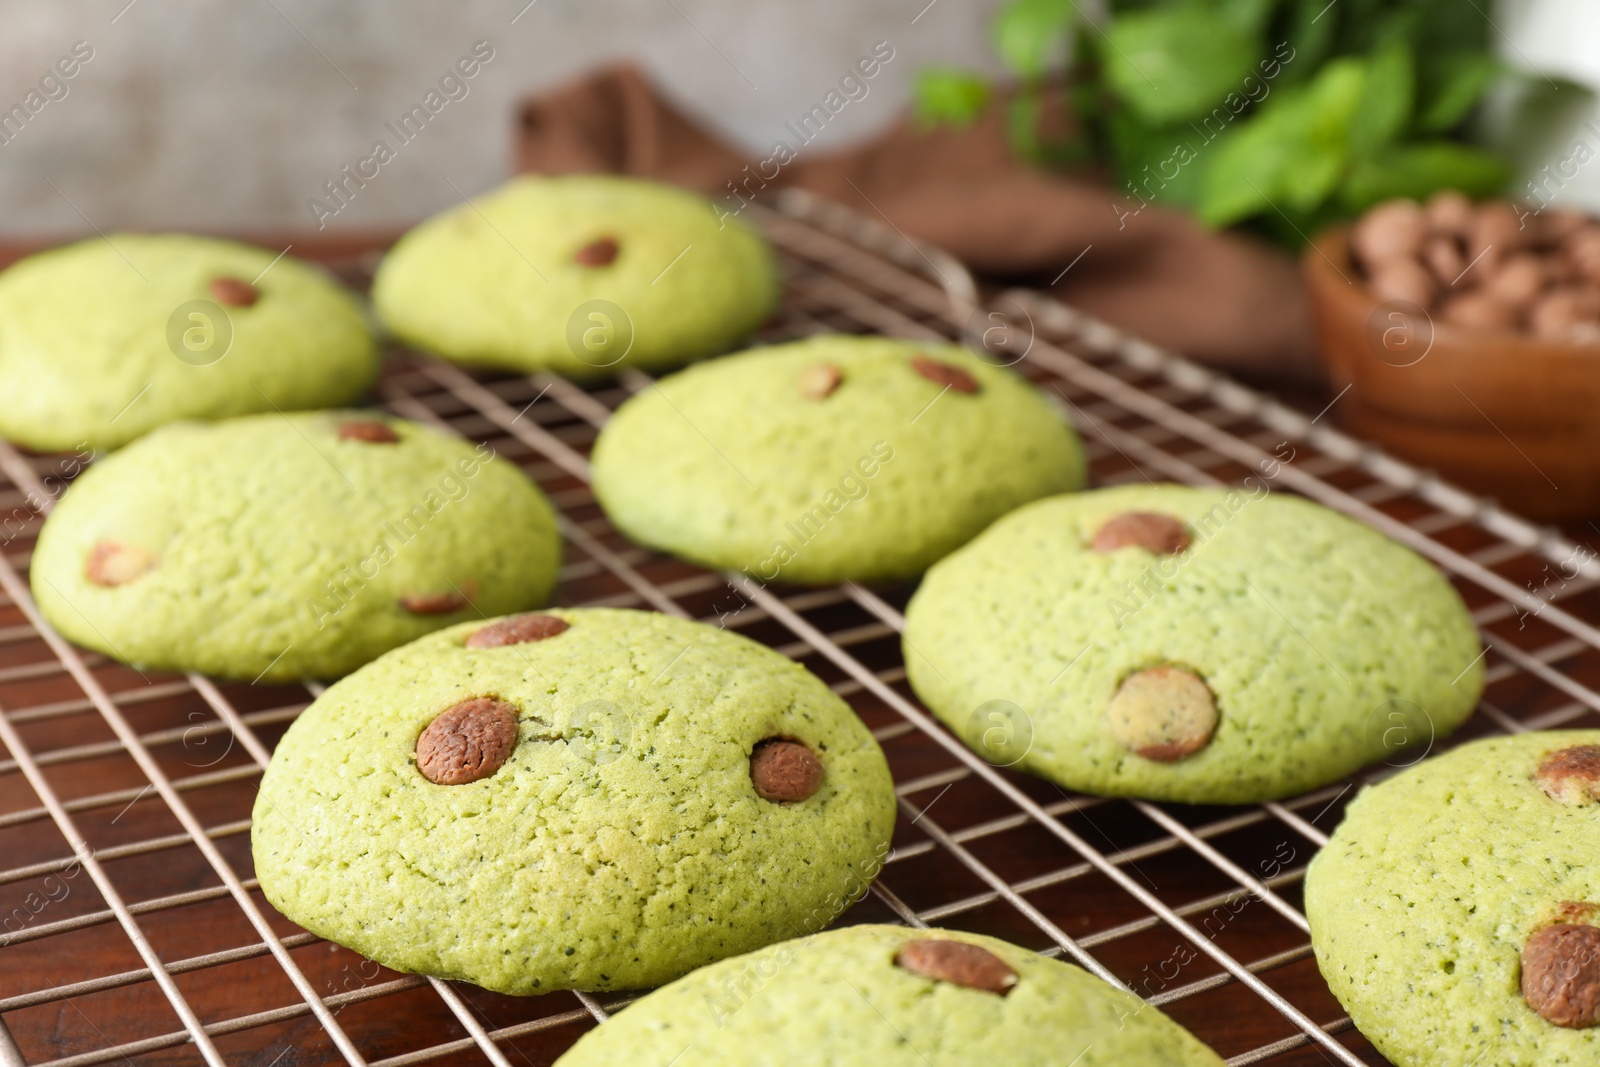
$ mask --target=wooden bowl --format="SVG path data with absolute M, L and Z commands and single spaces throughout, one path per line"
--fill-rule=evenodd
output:
M 1340 422 L 1356 435 L 1376 441 L 1395 454 L 1533 518 L 1546 520 L 1600 518 L 1600 345 L 1548 342 L 1521 334 L 1471 330 L 1432 319 L 1425 310 L 1405 302 L 1382 303 L 1368 291 L 1350 256 L 1347 226 L 1320 234 L 1301 259 L 1323 357 L 1336 389 L 1350 389 L 1333 408 Z

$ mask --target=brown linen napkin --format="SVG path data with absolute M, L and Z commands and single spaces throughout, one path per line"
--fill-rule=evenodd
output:
M 664 101 L 637 68 L 620 64 L 529 99 L 521 110 L 515 164 L 521 172 L 620 172 L 679 184 L 704 192 L 732 212 L 742 203 L 730 182 L 758 201 L 784 185 L 795 184 L 871 215 L 882 216 L 904 232 L 948 250 L 984 276 L 1053 286 L 1059 298 L 1145 338 L 1211 364 L 1264 376 L 1309 379 L 1318 375 L 1308 304 L 1292 257 L 1246 234 L 1208 232 L 1185 215 L 1117 196 L 1104 184 L 1052 174 L 1018 161 L 1009 149 L 996 109 L 969 128 L 926 130 L 906 119 L 863 147 L 821 154 L 787 128 L 779 132 L 795 157 L 780 167 L 770 155 L 751 160 L 713 136 Z

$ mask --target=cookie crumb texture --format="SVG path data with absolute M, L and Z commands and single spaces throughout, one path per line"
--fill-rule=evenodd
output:
M 1307 873 L 1304 898 L 1320 972 L 1359 1028 L 1398 1067 L 1480 1063 L 1506 1067 L 1591 1067 L 1600 1061 L 1600 1028 L 1593 1021 L 1600 990 L 1600 966 L 1587 947 L 1600 944 L 1600 863 L 1600 805 L 1569 806 L 1546 794 L 1534 777 L 1551 752 L 1600 743 L 1600 730 L 1529 733 L 1474 742 L 1422 763 L 1359 794 Z
M 544 495 L 515 466 L 459 440 L 398 418 L 372 424 L 370 415 L 332 411 L 309 414 L 251 416 L 214 423 L 185 423 L 166 427 L 91 465 L 64 495 L 42 529 L 32 565 L 33 593 L 46 617 L 73 642 L 143 667 L 265 682 L 339 677 L 388 650 L 446 625 L 540 606 L 554 587 L 562 546 Z M 358 421 L 380 426 L 397 438 L 389 444 L 349 438 L 340 429 Z
M 487 649 L 466 645 L 482 620 L 441 631 L 388 654 L 330 688 L 289 728 L 266 771 L 254 811 L 252 840 L 257 875 L 267 899 L 294 922 L 397 970 L 462 979 L 508 994 L 639 988 L 661 984 L 705 964 L 824 926 L 872 881 L 886 852 L 895 817 L 893 787 L 883 754 L 854 712 L 803 666 L 744 637 L 646 611 L 553 609 L 570 628 L 542 641 Z M 487 694 L 518 711 L 518 739 L 504 763 L 490 776 L 458 785 L 434 785 L 418 770 L 413 753 L 419 737 L 442 711 Z M 780 805 L 758 797 L 750 777 L 750 754 L 774 734 L 801 740 L 826 767 L 818 790 L 804 801 Z
M 700 1067 L 918 1067 L 981 1064 L 1038 1067 L 1222 1067 L 1222 1059 L 1160 1011 L 1077 968 L 1000 940 L 959 931 L 859 924 L 787 942 L 706 967 L 643 998 L 586 1034 L 557 1063 L 559 1067 L 690 1064 Z M 918 956 L 927 942 L 959 945 L 989 958 L 1014 979 L 1004 995 L 914 973 L 895 961 Z
M 98 237 L 21 259 L 0 276 L 0 435 L 40 451 L 115 450 L 161 425 L 184 419 L 214 419 L 275 410 L 292 411 L 343 405 L 359 398 L 378 376 L 379 352 L 359 299 L 330 276 L 297 258 L 241 243 L 184 235 L 113 234 L 108 241 Z
M 626 401 L 603 429 L 593 452 L 594 491 L 613 522 L 632 539 L 708 566 L 743 570 L 764 581 L 822 584 L 844 580 L 883 581 L 913 578 L 1012 508 L 1045 495 L 1081 488 L 1086 474 L 1077 435 L 1032 384 L 959 348 L 921 345 L 883 338 L 834 335 L 751 350 L 689 369 Z M 933 358 L 982 385 L 976 393 L 958 392 L 917 372 L 913 361 Z M 807 395 L 805 384 L 817 367 L 832 367 L 839 379 L 820 400 Z
M 1248 803 L 1299 794 L 1381 759 L 1410 760 L 1403 748 L 1444 737 L 1469 715 L 1484 684 L 1480 645 L 1465 606 L 1444 577 L 1418 555 L 1357 522 L 1291 494 L 1163 485 L 1098 490 L 1039 501 L 1002 518 L 966 547 L 933 567 L 907 607 L 904 650 L 910 683 L 926 705 L 975 747 L 992 722 L 974 713 L 988 701 L 1009 700 L 1026 714 L 1032 742 L 1019 767 L 1081 792 L 1196 803 Z M 1171 723 L 1117 697 L 1130 677 L 1167 666 L 1193 672 L 1214 699 L 1214 712 L 1196 698 Z M 1156 513 L 1180 522 L 1192 541 L 1180 554 L 1159 554 L 1137 544 L 1096 551 L 1094 539 L 1115 516 Z
M 663 369 L 725 351 L 749 336 L 777 307 L 780 285 L 773 255 L 754 230 L 734 218 L 719 220 L 710 202 L 683 189 L 629 178 L 590 175 L 520 178 L 423 223 L 402 238 L 380 265 L 372 289 L 373 304 L 389 330 L 406 342 L 457 362 L 514 371 L 552 370 L 577 378 L 607 377 L 627 368 Z M 593 300 L 611 305 L 584 309 Z

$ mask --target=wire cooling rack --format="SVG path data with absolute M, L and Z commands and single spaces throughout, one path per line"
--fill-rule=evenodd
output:
M 67 644 L 40 620 L 27 591 L 26 568 L 41 518 L 84 457 L 28 456 L 0 446 L 0 824 L 0 1064 L 239 1063 L 271 1067 L 329 1063 L 543 1065 L 631 998 L 562 993 L 522 999 L 390 971 L 288 924 L 260 896 L 251 873 L 247 815 L 275 739 L 320 688 L 223 684 L 198 676 L 148 676 Z M 385 408 L 491 445 L 531 474 L 558 507 L 567 546 L 559 603 L 650 608 L 731 628 L 801 660 L 853 705 L 887 751 L 902 809 L 893 851 L 871 893 L 841 920 L 943 925 L 992 934 L 1074 962 L 1158 1005 L 1236 1064 L 1383 1064 L 1353 1028 L 1316 973 L 1298 893 L 1303 873 L 1359 781 L 1345 781 L 1285 802 L 1238 808 L 1183 807 L 1080 796 L 983 762 L 932 720 L 908 690 L 897 638 L 908 588 L 773 588 L 674 561 L 629 544 L 606 521 L 589 490 L 586 454 L 608 413 L 648 377 L 585 390 L 559 378 L 482 375 L 402 352 L 392 359 L 377 392 Z M 876 221 L 793 192 L 750 210 L 780 252 L 788 296 L 764 342 L 832 330 L 982 342 L 1061 401 L 1083 434 L 1099 486 L 1145 479 L 1228 485 L 1252 476 L 1350 514 L 1415 548 L 1448 573 L 1470 605 L 1487 644 L 1489 690 L 1477 715 L 1454 739 L 1538 728 L 1600 725 L 1600 649 L 1594 556 L 1295 411 L 1033 293 L 1013 292 L 984 307 L 960 265 Z M 1406 738 L 1418 743 L 1363 776 L 1370 781 L 1443 746 L 1443 738 Z M 353 283 L 364 283 L 376 256 L 335 264 Z

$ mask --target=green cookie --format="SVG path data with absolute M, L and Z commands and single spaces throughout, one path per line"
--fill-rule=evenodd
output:
M 332 278 L 298 259 L 239 243 L 191 236 L 121 234 L 91 239 L 23 259 L 0 275 L 0 435 L 40 451 L 117 448 L 157 427 L 182 419 L 214 419 L 257 412 L 319 408 L 346 403 L 362 395 L 378 375 L 379 355 L 359 301 Z
M 825 926 L 867 888 L 886 855 L 896 813 L 893 788 L 883 753 L 852 710 L 804 667 L 748 639 L 698 623 L 637 611 L 562 609 L 539 615 L 452 627 L 390 653 L 331 688 L 296 721 L 280 743 L 263 780 L 252 820 L 256 872 L 266 897 L 291 920 L 394 969 L 460 979 L 511 994 L 646 987 L 669 981 L 699 966 Z
M 936 1067 L 998 1063 L 1013 1067 L 1222 1067 L 1218 1056 L 1158 1010 L 1079 969 L 997 939 L 958 931 L 864 924 L 780 944 L 704 968 L 644 998 L 580 1039 L 557 1063 L 563 1067 L 628 1064 L 634 1067 L 795 1067 L 824 1063 L 836 1067 Z
M 1082 487 L 1086 466 L 1077 436 L 1032 384 L 959 348 L 840 335 L 751 350 L 676 374 L 626 402 L 603 429 L 593 453 L 594 491 L 613 522 L 634 540 L 713 567 L 742 569 L 761 579 L 805 583 L 913 578 L 1010 509 L 1039 497 Z
M 592 378 L 630 368 L 668 368 L 728 349 L 750 334 L 777 307 L 779 278 L 770 250 L 755 232 L 735 221 L 720 223 L 708 201 L 681 189 L 619 176 L 522 177 L 487 195 L 430 219 L 403 237 L 381 264 L 372 288 L 373 303 L 388 328 L 404 341 L 457 362 L 514 371 L 554 370 L 573 377 Z
M 550 506 L 520 470 L 491 453 L 411 422 L 359 412 L 325 412 L 172 425 L 95 464 L 70 488 L 42 528 L 32 565 L 33 593 L 46 617 L 69 639 L 135 665 L 245 679 L 285 680 L 343 675 L 383 652 L 451 623 L 543 604 L 555 584 L 561 549 Z
M 1462 600 L 1438 572 L 1412 551 L 1330 510 L 1255 482 L 1234 490 L 1139 485 L 1052 498 L 1018 510 L 931 571 L 907 608 L 903 647 L 910 683 L 926 705 L 991 762 L 1020 767 L 1082 792 L 1198 803 L 1247 803 L 1296 794 L 1337 779 L 1405 746 L 1448 734 L 1471 713 L 1484 683 L 1478 638 Z
M 1306 911 L 1320 971 L 1361 1032 L 1398 1067 L 1476 1064 L 1497 1067 L 1591 1067 L 1600 1062 L 1600 794 L 1600 730 L 1530 733 L 1475 742 L 1420 764 L 1357 795 L 1331 840 L 1312 861 L 1305 882 Z

